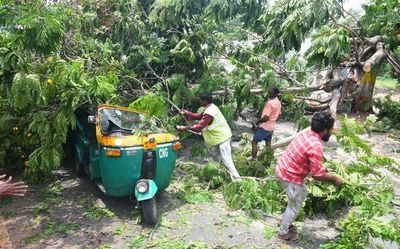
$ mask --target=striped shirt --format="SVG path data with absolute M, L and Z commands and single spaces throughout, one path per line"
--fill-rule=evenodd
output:
M 321 176 L 325 175 L 326 171 L 325 167 L 322 165 L 323 147 L 322 141 L 319 135 L 315 132 L 311 130 L 306 130 L 297 135 L 287 148 L 283 156 L 279 158 L 276 170 L 276 175 L 280 178 L 289 182 L 295 183 L 300 185 L 304 185 L 304 178 L 311 174 L 314 176 Z

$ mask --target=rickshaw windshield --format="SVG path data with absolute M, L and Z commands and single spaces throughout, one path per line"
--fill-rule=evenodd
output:
M 134 130 L 139 129 L 146 129 L 144 121 L 145 119 L 144 115 L 138 113 L 132 112 L 127 111 L 114 108 L 106 108 L 99 111 L 100 128 L 103 134 L 109 134 L 115 131 L 130 133 Z

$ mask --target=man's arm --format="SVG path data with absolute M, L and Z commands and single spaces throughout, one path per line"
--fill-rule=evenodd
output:
M 337 175 L 325 173 L 324 175 L 320 176 L 313 176 L 313 179 L 320 181 L 328 182 L 332 183 L 338 187 L 343 183 L 343 181 L 341 177 Z
M 182 131 L 187 130 L 191 130 L 196 132 L 200 132 L 213 121 L 213 117 L 211 115 L 205 114 L 204 114 L 198 124 L 196 124 L 192 126 L 178 126 L 177 129 Z
M 270 116 L 265 115 L 256 121 L 256 125 L 260 125 L 258 124 L 268 121 L 269 117 Z
M 263 111 L 262 116 L 261 118 L 256 121 L 256 125 L 260 125 L 258 124 L 268 121 L 269 118 L 272 112 L 272 106 L 270 102 L 267 102 L 267 103 Z
M 203 113 L 197 114 L 199 113 L 194 113 L 186 110 L 182 110 L 181 113 L 182 115 L 186 115 L 187 116 L 189 120 L 201 120 L 203 116 Z
M 206 114 L 205 113 L 199 123 L 194 125 L 191 127 L 189 127 L 189 129 L 196 132 L 200 132 L 213 121 L 213 117 L 210 115 Z
M 342 180 L 339 176 L 331 174 L 326 173 L 326 169 L 322 164 L 322 157 L 323 153 L 322 144 L 318 144 L 314 146 L 308 151 L 308 156 L 310 163 L 310 168 L 313 179 L 321 181 L 330 182 L 336 185 L 336 186 L 340 186 L 342 184 Z

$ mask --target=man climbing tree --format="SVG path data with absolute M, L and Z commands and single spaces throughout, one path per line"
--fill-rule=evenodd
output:
M 200 114 L 193 113 L 186 110 L 182 110 L 181 114 L 188 116 L 191 120 L 200 120 L 199 123 L 192 126 L 177 126 L 177 129 L 180 131 L 190 130 L 198 132 L 202 131 L 203 136 L 206 143 L 210 146 L 218 146 L 221 157 L 223 163 L 227 169 L 232 181 L 236 181 L 241 180 L 241 178 L 235 167 L 232 157 L 231 150 L 231 141 L 232 133 L 230 128 L 226 120 L 217 106 L 213 103 L 213 99 L 210 92 L 199 94 L 200 104 L 205 107 L 204 111 Z

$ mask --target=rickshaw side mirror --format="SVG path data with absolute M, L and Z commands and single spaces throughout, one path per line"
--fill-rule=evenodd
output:
M 96 120 L 95 116 L 91 115 L 89 116 L 88 117 L 88 123 L 91 124 L 96 124 Z

